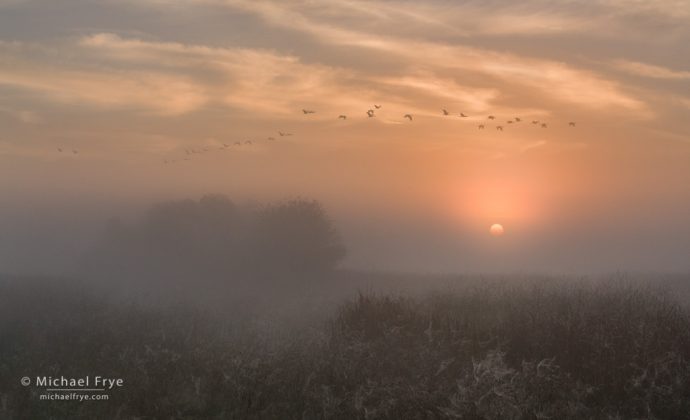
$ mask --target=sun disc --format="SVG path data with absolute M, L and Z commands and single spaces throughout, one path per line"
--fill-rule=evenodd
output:
M 492 236 L 500 236 L 504 234 L 504 227 L 500 224 L 496 223 L 496 224 L 491 225 L 489 231 Z

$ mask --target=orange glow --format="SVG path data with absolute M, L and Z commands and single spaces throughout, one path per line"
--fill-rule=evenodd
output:
M 491 235 L 496 237 L 498 236 L 502 236 L 504 233 L 504 227 L 500 224 L 494 224 L 490 227 L 489 231 Z
M 517 225 L 530 225 L 541 219 L 542 215 L 538 205 L 541 201 L 536 186 L 530 184 L 529 179 L 521 180 L 495 179 L 494 180 L 480 179 L 475 181 L 471 181 L 459 190 L 456 188 L 453 196 L 449 200 L 453 214 L 452 218 L 463 224 L 471 226 L 485 226 L 493 224 L 497 219 Z

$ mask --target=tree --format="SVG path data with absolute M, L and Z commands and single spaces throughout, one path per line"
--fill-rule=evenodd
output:
M 275 279 L 287 273 L 294 274 L 319 273 L 333 269 L 346 253 L 336 230 L 319 202 L 298 199 L 264 206 L 257 209 L 239 209 L 227 197 L 219 195 L 207 195 L 198 200 L 173 201 L 156 204 L 139 220 L 133 223 L 109 222 L 100 244 L 90 253 L 89 272 L 107 278 L 117 277 L 123 280 L 144 281 L 151 284 L 220 281 L 249 282 L 256 276 Z
M 308 272 L 320 272 L 333 270 L 345 255 L 345 248 L 338 233 L 321 205 L 316 201 L 311 201 L 300 199 L 296 199 L 285 202 L 269 205 L 259 210 L 256 219 L 254 245 L 255 256 L 273 271 Z

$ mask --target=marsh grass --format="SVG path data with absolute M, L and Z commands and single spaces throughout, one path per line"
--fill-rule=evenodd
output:
M 460 291 L 413 297 L 393 294 L 360 293 L 340 306 L 320 327 L 294 327 L 268 333 L 255 322 L 229 320 L 182 304 L 160 309 L 107 300 L 71 283 L 23 279 L 3 282 L 0 288 L 0 419 L 100 418 L 337 419 L 425 419 L 448 418 L 479 419 L 688 418 L 690 411 L 690 320 L 687 310 L 659 291 L 625 282 L 557 284 L 545 282 L 515 285 L 493 283 Z M 110 400 L 84 403 L 38 401 L 36 388 L 19 386 L 21 376 L 98 375 L 125 378 L 125 388 L 111 392 Z

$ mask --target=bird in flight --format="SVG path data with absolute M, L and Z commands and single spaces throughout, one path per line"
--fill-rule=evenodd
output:
M 403 118 L 406 118 L 410 120 L 411 122 L 413 119 L 413 118 L 411 114 L 405 114 Z
M 539 121 L 538 120 L 534 120 L 533 119 L 532 124 L 539 124 Z
M 315 112 L 316 111 L 306 109 L 302 109 L 303 114 L 314 114 Z
M 370 109 L 366 111 L 368 112 L 367 113 L 368 117 L 374 117 L 374 110 Z
M 576 123 L 574 122 L 569 122 L 569 126 L 574 127 L 576 126 Z
M 481 123 L 478 127 L 478 129 L 483 129 L 486 127 L 482 124 Z
M 238 141 L 234 142 L 234 145 L 240 146 L 242 143 Z
M 512 124 L 514 122 L 512 120 L 508 120 L 507 122 L 508 124 Z
M 347 116 L 342 114 L 337 118 L 342 119 L 344 120 L 347 119 Z
M 448 114 L 449 116 L 449 113 L 446 109 L 442 109 L 443 115 L 447 116 Z
M 502 126 L 498 126 L 497 125 L 496 130 L 501 131 L 503 131 L 503 127 Z
M 541 126 L 543 128 L 547 128 L 547 124 L 546 123 L 542 123 Z
M 279 134 L 281 137 L 286 136 L 290 136 L 293 134 L 291 133 L 290 133 L 279 131 Z
M 243 143 L 246 144 L 250 144 L 251 146 L 252 142 L 251 140 L 247 140 Z
M 493 120 L 495 119 L 495 116 L 491 115 L 490 116 L 489 114 L 488 119 Z
M 272 141 L 276 140 L 275 139 L 274 137 L 268 137 L 267 140 Z
M 375 103 L 374 107 L 377 109 L 379 109 L 383 106 L 379 105 L 376 105 Z
M 463 118 L 469 117 L 463 113 L 460 113 L 460 117 L 464 117 Z
M 515 122 L 521 122 L 522 121 L 521 118 L 517 117 L 515 117 Z
M 75 153 L 75 155 L 79 153 L 78 150 L 74 149 L 72 151 L 74 155 Z
M 57 148 L 58 152 L 62 153 L 63 151 L 63 149 L 61 148 Z

